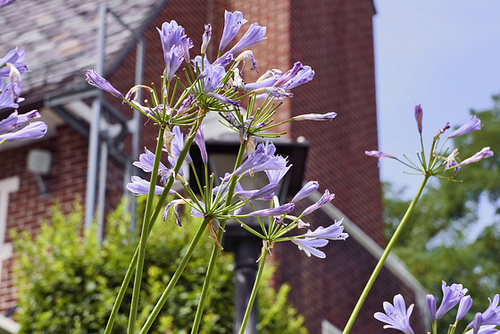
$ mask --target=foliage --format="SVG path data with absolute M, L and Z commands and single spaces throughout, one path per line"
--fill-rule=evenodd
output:
M 420 200 L 405 230 L 398 241 L 395 251 L 397 255 L 403 259 L 411 271 L 429 291 L 437 296 L 441 295 L 441 280 L 451 283 L 460 283 L 469 289 L 469 293 L 474 299 L 473 311 L 468 313 L 470 318 L 477 311 L 484 311 L 488 305 L 488 298 L 500 292 L 500 276 L 498 255 L 500 251 L 500 230 L 497 225 L 500 211 L 500 184 L 499 169 L 500 156 L 496 155 L 479 163 L 466 165 L 456 176 L 460 183 L 438 180 L 429 187 Z M 471 114 L 477 115 L 483 124 L 483 129 L 462 137 L 454 138 L 457 147 L 461 147 L 460 156 L 462 160 L 473 155 L 483 147 L 500 142 L 500 95 L 493 97 L 494 105 L 492 109 L 480 112 L 472 110 Z M 402 190 L 393 190 L 390 185 L 385 185 L 385 197 L 384 201 L 386 228 L 385 235 L 391 235 L 409 203 L 401 198 Z M 493 217 L 482 217 L 479 222 L 480 203 L 490 205 L 496 213 Z M 492 147 L 493 151 L 498 151 L 498 147 Z
M 125 271 L 136 247 L 137 237 L 128 232 L 129 217 L 124 212 L 124 206 L 121 206 L 108 216 L 106 240 L 100 246 L 95 238 L 95 228 L 82 236 L 83 209 L 76 204 L 75 210 L 66 216 L 55 206 L 50 224 L 43 224 L 39 234 L 34 237 L 26 232 L 19 234 L 12 232 L 18 263 L 16 272 L 19 295 L 19 311 L 16 316 L 22 326 L 21 333 L 100 333 L 105 325 Z M 174 272 L 199 222 L 191 221 L 180 228 L 172 222 L 157 221 L 149 239 L 140 308 L 139 324 L 146 318 Z M 210 252 L 213 243 L 207 236 L 196 250 L 185 272 L 150 333 L 186 333 L 192 324 Z M 222 253 L 219 258 L 218 270 L 211 287 L 212 293 L 207 305 L 200 333 L 231 333 L 233 317 L 233 260 L 230 254 Z M 261 287 L 259 305 L 259 327 L 265 333 L 305 333 L 302 316 L 297 316 L 297 311 L 287 304 L 287 295 L 290 288 L 285 284 L 277 292 L 265 285 Z M 114 333 L 124 333 L 126 329 L 129 304 L 131 293 L 131 286 L 126 295 L 114 328 Z M 271 269 L 265 274 L 270 276 Z

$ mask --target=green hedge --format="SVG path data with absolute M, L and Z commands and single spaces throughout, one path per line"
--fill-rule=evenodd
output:
M 95 238 L 95 230 L 91 230 L 86 236 L 82 237 L 83 213 L 82 207 L 76 204 L 73 213 L 66 216 L 55 206 L 50 224 L 43 224 L 39 234 L 34 237 L 27 233 L 12 233 L 18 263 L 15 272 L 19 296 L 19 307 L 15 319 L 22 324 L 21 333 L 100 333 L 105 326 L 113 302 L 137 243 L 137 237 L 128 232 L 129 220 L 122 206 L 109 215 L 106 224 L 106 239 L 100 246 Z M 171 222 L 158 220 L 152 232 L 148 244 L 138 319 L 138 324 L 142 324 L 176 268 L 199 222 L 195 220 L 187 221 L 182 228 Z M 199 245 L 182 277 L 150 332 L 155 333 L 188 333 L 193 320 L 211 248 L 213 244 L 207 235 Z M 233 260 L 231 254 L 222 253 L 217 267 L 217 273 L 212 282 L 210 297 L 199 333 L 231 333 L 233 317 Z M 265 279 L 259 297 L 259 329 L 261 333 L 308 333 L 302 326 L 303 318 L 286 302 L 290 286 L 284 285 L 277 292 L 267 286 Z M 131 290 L 130 286 L 114 327 L 113 333 L 125 333 Z M 272 268 L 265 274 L 270 277 Z

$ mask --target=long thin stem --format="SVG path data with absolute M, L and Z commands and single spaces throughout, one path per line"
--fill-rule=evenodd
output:
M 203 314 L 204 306 L 208 293 L 210 284 L 213 274 L 219 252 L 219 248 L 217 244 L 221 245 L 220 244 L 224 230 L 225 230 L 226 220 L 221 220 L 219 226 L 217 239 L 218 243 L 214 243 L 205 278 L 195 316 L 191 333 L 196 334 L 198 330 L 201 320 Z M 233 175 L 231 180 L 226 199 L 226 206 L 230 204 L 232 199 L 237 181 L 237 177 Z M 233 170 L 236 170 L 241 164 L 243 160 L 245 150 L 244 145 L 240 145 L 238 155 L 236 160 L 235 165 Z
M 201 236 L 210 220 L 208 216 L 199 227 L 186 252 L 172 277 L 157 303 L 151 312 L 149 316 L 141 330 L 139 334 L 147 333 L 150 328 L 156 319 L 158 315 L 163 307 L 169 296 L 182 274 L 190 259 L 193 252 L 199 241 Z
M 375 281 L 381 270 L 387 258 L 394 246 L 397 240 L 409 218 L 411 213 L 416 205 L 417 202 L 420 197 L 423 190 L 430 176 L 428 175 L 424 175 L 424 178 L 420 187 L 416 195 L 410 204 L 406 212 L 397 228 L 391 238 L 381 257 L 372 273 L 372 274 L 367 283 L 344 329 L 343 334 L 349 333 L 364 302 Z
M 165 128 L 160 126 L 157 145 L 155 152 L 155 158 L 151 176 L 149 192 L 147 198 L 145 213 L 143 221 L 141 234 L 139 242 L 139 248 L 132 295 L 132 298 L 129 316 L 128 327 L 127 332 L 130 334 L 135 332 L 135 325 L 142 278 L 145 254 L 146 247 L 146 243 L 149 232 L 150 219 L 153 202 L 153 200 L 160 161 L 163 145 L 163 136 Z
M 186 156 L 194 140 L 194 135 L 197 130 L 197 126 L 193 126 L 186 140 L 185 145 L 179 156 L 172 172 L 164 188 L 164 190 L 155 208 L 155 210 L 151 216 L 148 223 L 149 229 L 147 233 L 148 236 L 160 212 L 172 186 L 175 180 L 175 176 L 179 171 Z M 129 284 L 133 273 L 137 263 L 139 247 L 141 245 L 138 245 L 128 268 L 117 296 L 113 305 L 109 319 L 105 329 L 104 334 L 110 334 L 114 325 L 115 320 Z
M 263 253 L 259 261 L 259 265 L 256 277 L 250 297 L 247 306 L 243 320 L 240 329 L 239 333 L 242 334 L 244 333 L 252 308 L 255 301 L 262 276 L 266 259 L 268 252 L 267 250 L 263 250 Z

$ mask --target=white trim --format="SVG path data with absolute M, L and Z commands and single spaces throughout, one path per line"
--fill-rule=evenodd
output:
M 340 329 L 339 329 L 328 321 L 329 320 L 323 319 L 321 323 L 321 334 L 340 334 L 342 333 Z
M 0 333 L 5 333 L 3 332 L 11 333 L 13 334 L 18 332 L 20 329 L 20 324 L 11 319 L 4 316 L 0 314 Z

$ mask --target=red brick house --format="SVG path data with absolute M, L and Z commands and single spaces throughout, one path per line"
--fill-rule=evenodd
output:
M 242 1 L 152 0 L 131 1 L 117 0 L 108 3 L 104 67 L 105 77 L 123 93 L 135 84 L 137 37 L 142 37 L 145 45 L 143 83 L 156 82 L 164 66 L 156 27 L 173 19 L 184 27 L 196 46 L 200 46 L 204 23 L 213 24 L 213 41 L 218 41 L 222 30 L 224 10 L 240 10 L 249 23 L 256 22 L 267 27 L 267 40 L 252 48 L 260 69 L 277 68 L 286 70 L 298 59 L 317 71 L 313 82 L 296 89 L 294 98 L 286 101 L 278 116 L 284 118 L 304 113 L 336 111 L 339 115 L 334 123 L 290 123 L 285 129 L 290 139 L 304 138 L 311 143 L 305 174 L 306 180 L 318 180 L 321 186 L 337 194 L 333 203 L 311 217 L 311 225 L 324 224 L 345 217 L 346 231 L 352 236 L 345 242 L 332 243 L 326 248 L 327 260 L 312 259 L 290 250 L 294 245 L 279 245 L 273 254 L 280 267 L 275 277 L 275 284 L 289 282 L 292 286 L 290 299 L 305 317 L 305 324 L 311 333 L 337 333 L 344 325 L 385 244 L 382 225 L 381 188 L 376 162 L 364 156 L 364 151 L 377 148 L 377 131 L 372 20 L 375 10 L 372 0 L 338 1 L 286 0 L 273 1 L 267 0 Z M 16 295 L 10 272 L 14 260 L 8 229 L 37 231 L 42 220 L 50 216 L 50 207 L 56 200 L 68 211 L 76 199 L 86 200 L 89 162 L 97 154 L 89 153 L 89 139 L 93 125 L 92 114 L 98 92 L 84 82 L 85 70 L 95 66 L 98 55 L 99 4 L 104 0 L 80 1 L 47 0 L 34 2 L 19 1 L 0 9 L 0 15 L 9 31 L 0 36 L 3 53 L 16 46 L 26 50 L 30 74 L 23 76 L 23 95 L 27 99 L 20 108 L 21 112 L 38 108 L 51 129 L 42 141 L 0 146 L 0 310 L 7 310 L 16 304 Z M 111 208 L 124 193 L 124 184 L 131 172 L 134 131 L 129 127 L 133 116 L 129 109 L 106 96 L 102 104 L 99 143 L 101 158 L 97 170 L 105 171 L 106 179 L 95 179 L 93 199 L 102 196 L 108 199 L 98 210 Z M 396 258 L 390 258 L 351 333 L 381 332 L 382 324 L 373 319 L 373 313 L 381 310 L 383 301 L 398 293 L 413 297 L 417 304 L 414 319 L 423 319 L 423 290 Z M 36 176 L 26 168 L 26 157 L 33 148 L 49 152 L 52 160 L 50 174 Z M 151 146 L 156 134 L 142 126 L 140 146 Z M 423 321 L 415 321 L 414 330 L 424 331 Z M 48 185 L 48 191 L 42 193 L 38 184 Z M 213 59 L 216 50 L 209 49 Z

